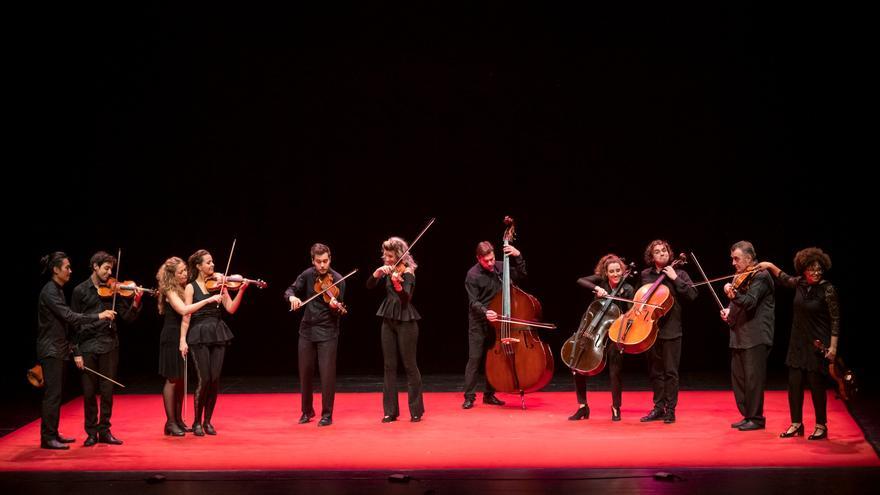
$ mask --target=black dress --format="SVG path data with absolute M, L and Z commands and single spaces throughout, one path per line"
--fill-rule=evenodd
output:
M 182 318 L 167 302 L 165 306 L 164 322 L 160 337 L 159 370 L 159 374 L 167 379 L 172 380 L 182 378 L 184 369 L 184 362 L 179 350 L 179 343 L 180 329 Z

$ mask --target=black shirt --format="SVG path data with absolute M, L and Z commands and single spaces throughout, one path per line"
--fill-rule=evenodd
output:
M 488 324 L 485 314 L 487 310 L 487 306 L 502 288 L 503 261 L 496 261 L 493 270 L 486 270 L 479 262 L 468 270 L 465 281 L 465 287 L 469 300 L 469 329 L 480 328 Z M 519 283 L 527 277 L 525 262 L 522 256 L 516 257 L 510 255 L 511 275 L 512 281 Z
M 61 286 L 53 280 L 49 280 L 41 290 L 38 301 L 38 334 L 36 346 L 38 358 L 51 358 L 66 359 L 69 355 L 71 346 L 68 340 L 69 325 L 75 326 L 98 321 L 98 314 L 83 314 L 74 312 L 68 306 Z
M 662 317 L 658 323 L 660 326 L 658 336 L 661 339 L 674 339 L 682 336 L 682 307 L 680 303 L 682 298 L 688 301 L 692 301 L 696 299 L 698 292 L 687 273 L 680 269 L 674 268 L 677 278 L 673 282 L 669 277 L 665 277 L 662 284 L 668 287 L 675 301 L 673 307 Z M 663 272 L 657 272 L 655 267 L 645 269 L 641 273 L 641 285 L 651 284 L 657 280 Z
M 738 292 L 735 298 L 730 301 L 728 320 L 730 331 L 729 347 L 733 349 L 748 349 L 762 344 L 772 346 L 774 333 L 775 309 L 774 287 L 772 276 L 766 271 L 760 271 L 754 275 L 746 291 Z
M 376 315 L 384 318 L 401 321 L 416 321 L 421 319 L 420 315 L 416 309 L 411 303 L 414 290 L 415 280 L 414 274 L 404 271 L 401 282 L 402 289 L 399 293 L 395 290 L 394 285 L 390 280 L 390 276 L 383 276 L 381 279 L 386 289 L 386 296 L 377 311 Z M 366 282 L 366 286 L 371 289 L 377 287 L 380 279 L 377 279 L 371 275 Z
M 825 370 L 823 358 L 812 343 L 818 339 L 827 347 L 832 336 L 839 336 L 840 318 L 837 292 L 830 282 L 823 280 L 814 285 L 810 285 L 801 277 L 792 277 L 782 272 L 778 278 L 780 285 L 795 289 L 792 326 L 786 362 L 788 366 L 812 371 Z
M 91 353 L 102 354 L 118 348 L 118 340 L 116 323 L 120 320 L 131 322 L 139 315 L 142 305 L 134 307 L 129 300 L 117 295 L 116 302 L 117 317 L 115 321 L 107 320 L 100 320 L 78 326 L 74 334 L 74 354 Z M 112 308 L 113 301 L 112 297 L 104 299 L 98 296 L 97 289 L 90 278 L 87 279 L 75 287 L 72 294 L 71 307 L 73 311 L 85 314 L 96 314 Z
M 302 308 L 303 315 L 299 329 L 299 335 L 312 342 L 320 342 L 338 338 L 340 317 L 338 312 L 330 308 L 329 303 L 325 302 L 323 296 L 314 299 Z M 289 301 L 290 296 L 294 296 L 303 301 L 316 294 L 314 287 L 318 274 L 314 267 L 310 267 L 302 272 L 284 293 L 285 301 Z M 342 281 L 338 286 L 340 292 L 336 298 L 339 302 L 343 302 L 346 281 Z M 343 276 L 331 268 L 330 272 L 334 281 L 340 280 Z
M 594 291 L 596 287 L 601 287 L 610 295 L 613 291 L 608 280 L 600 276 L 592 275 L 585 277 L 579 278 L 577 283 L 590 291 Z M 616 296 L 617 297 L 628 299 L 632 299 L 635 292 L 633 286 L 626 282 L 623 282 Z M 612 300 L 612 303 L 618 306 L 622 314 L 626 312 L 632 305 L 628 302 Z M 604 300 L 595 296 L 592 300 Z

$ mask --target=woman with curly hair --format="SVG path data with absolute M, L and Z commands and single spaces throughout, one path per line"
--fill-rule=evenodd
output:
M 837 353 L 839 332 L 839 309 L 837 292 L 831 283 L 822 276 L 831 268 L 831 258 L 819 248 L 809 247 L 798 252 L 793 260 L 797 276 L 790 276 L 771 262 L 760 262 L 757 267 L 769 270 L 783 286 L 794 289 L 793 320 L 786 362 L 789 369 L 789 384 L 788 391 L 791 420 L 791 426 L 779 436 L 785 438 L 804 435 L 803 417 L 804 381 L 809 384 L 816 417 L 816 425 L 813 433 L 807 438 L 814 440 L 827 438 L 826 387 L 823 375 L 826 369 L 824 358 L 833 359 Z M 815 350 L 814 340 L 820 340 L 828 349 L 824 356 Z

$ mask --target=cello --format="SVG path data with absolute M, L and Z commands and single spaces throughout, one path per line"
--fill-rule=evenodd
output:
M 603 371 L 607 362 L 605 353 L 608 337 L 608 331 L 612 323 L 620 317 L 620 310 L 611 298 L 594 299 L 583 316 L 579 328 L 563 345 L 561 351 L 562 361 L 575 373 L 591 376 L 597 375 Z M 630 263 L 617 285 L 611 293 L 611 297 L 616 297 L 619 293 L 627 278 L 631 276 L 634 268 L 634 263 Z
M 664 316 L 674 305 L 675 301 L 667 286 L 661 284 L 666 278 L 665 273 L 661 273 L 655 282 L 641 286 L 633 298 L 635 303 L 627 312 L 614 321 L 609 330 L 609 336 L 625 353 L 632 354 L 641 353 L 651 348 L 656 340 L 659 331 L 658 320 Z M 675 267 L 681 264 L 687 263 L 686 254 L 682 253 L 669 266 Z
M 541 341 L 537 334 L 532 330 L 532 326 L 555 327 L 541 324 L 537 321 L 541 316 L 541 304 L 536 298 L 511 283 L 509 255 L 505 252 L 503 261 L 502 290 L 490 301 L 488 308 L 500 315 L 500 319 L 492 322 L 496 332 L 496 340 L 494 346 L 486 352 L 486 378 L 497 391 L 507 393 L 519 393 L 522 406 L 525 410 L 524 394 L 537 391 L 544 387 L 552 378 L 554 367 L 553 357 L 549 345 Z M 503 245 L 507 246 L 514 237 L 515 231 L 514 220 L 506 216 L 504 220 L 506 227 L 503 237 Z

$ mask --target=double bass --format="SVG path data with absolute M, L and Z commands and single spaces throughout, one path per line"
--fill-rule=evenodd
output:
M 622 351 L 629 354 L 636 354 L 641 353 L 651 348 L 656 340 L 659 330 L 658 321 L 676 304 L 667 286 L 661 284 L 666 278 L 665 273 L 661 273 L 654 283 L 641 286 L 636 292 L 633 298 L 635 302 L 629 310 L 614 321 L 609 330 L 609 338 L 618 344 Z M 687 263 L 687 256 L 683 253 L 668 266 L 674 267 Z
M 561 355 L 562 360 L 573 372 L 589 376 L 597 375 L 603 371 L 607 363 L 605 351 L 608 339 L 608 331 L 613 322 L 621 316 L 620 310 L 610 297 L 593 301 L 584 314 L 578 329 L 562 346 Z M 632 275 L 634 264 L 631 263 L 610 295 L 616 297 L 627 278 Z
M 486 377 L 490 384 L 499 392 L 520 394 L 522 406 L 525 409 L 524 394 L 537 391 L 544 387 L 552 378 L 554 367 L 553 357 L 549 345 L 541 341 L 537 334 L 532 330 L 533 326 L 548 328 L 556 328 L 539 322 L 542 310 L 540 302 L 534 297 L 511 283 L 509 257 L 505 252 L 503 260 L 502 289 L 487 306 L 501 317 L 492 323 L 496 333 L 495 345 L 487 351 L 486 362 Z M 506 227 L 503 237 L 503 245 L 507 246 L 514 237 L 515 231 L 514 220 L 506 216 L 504 220 Z

